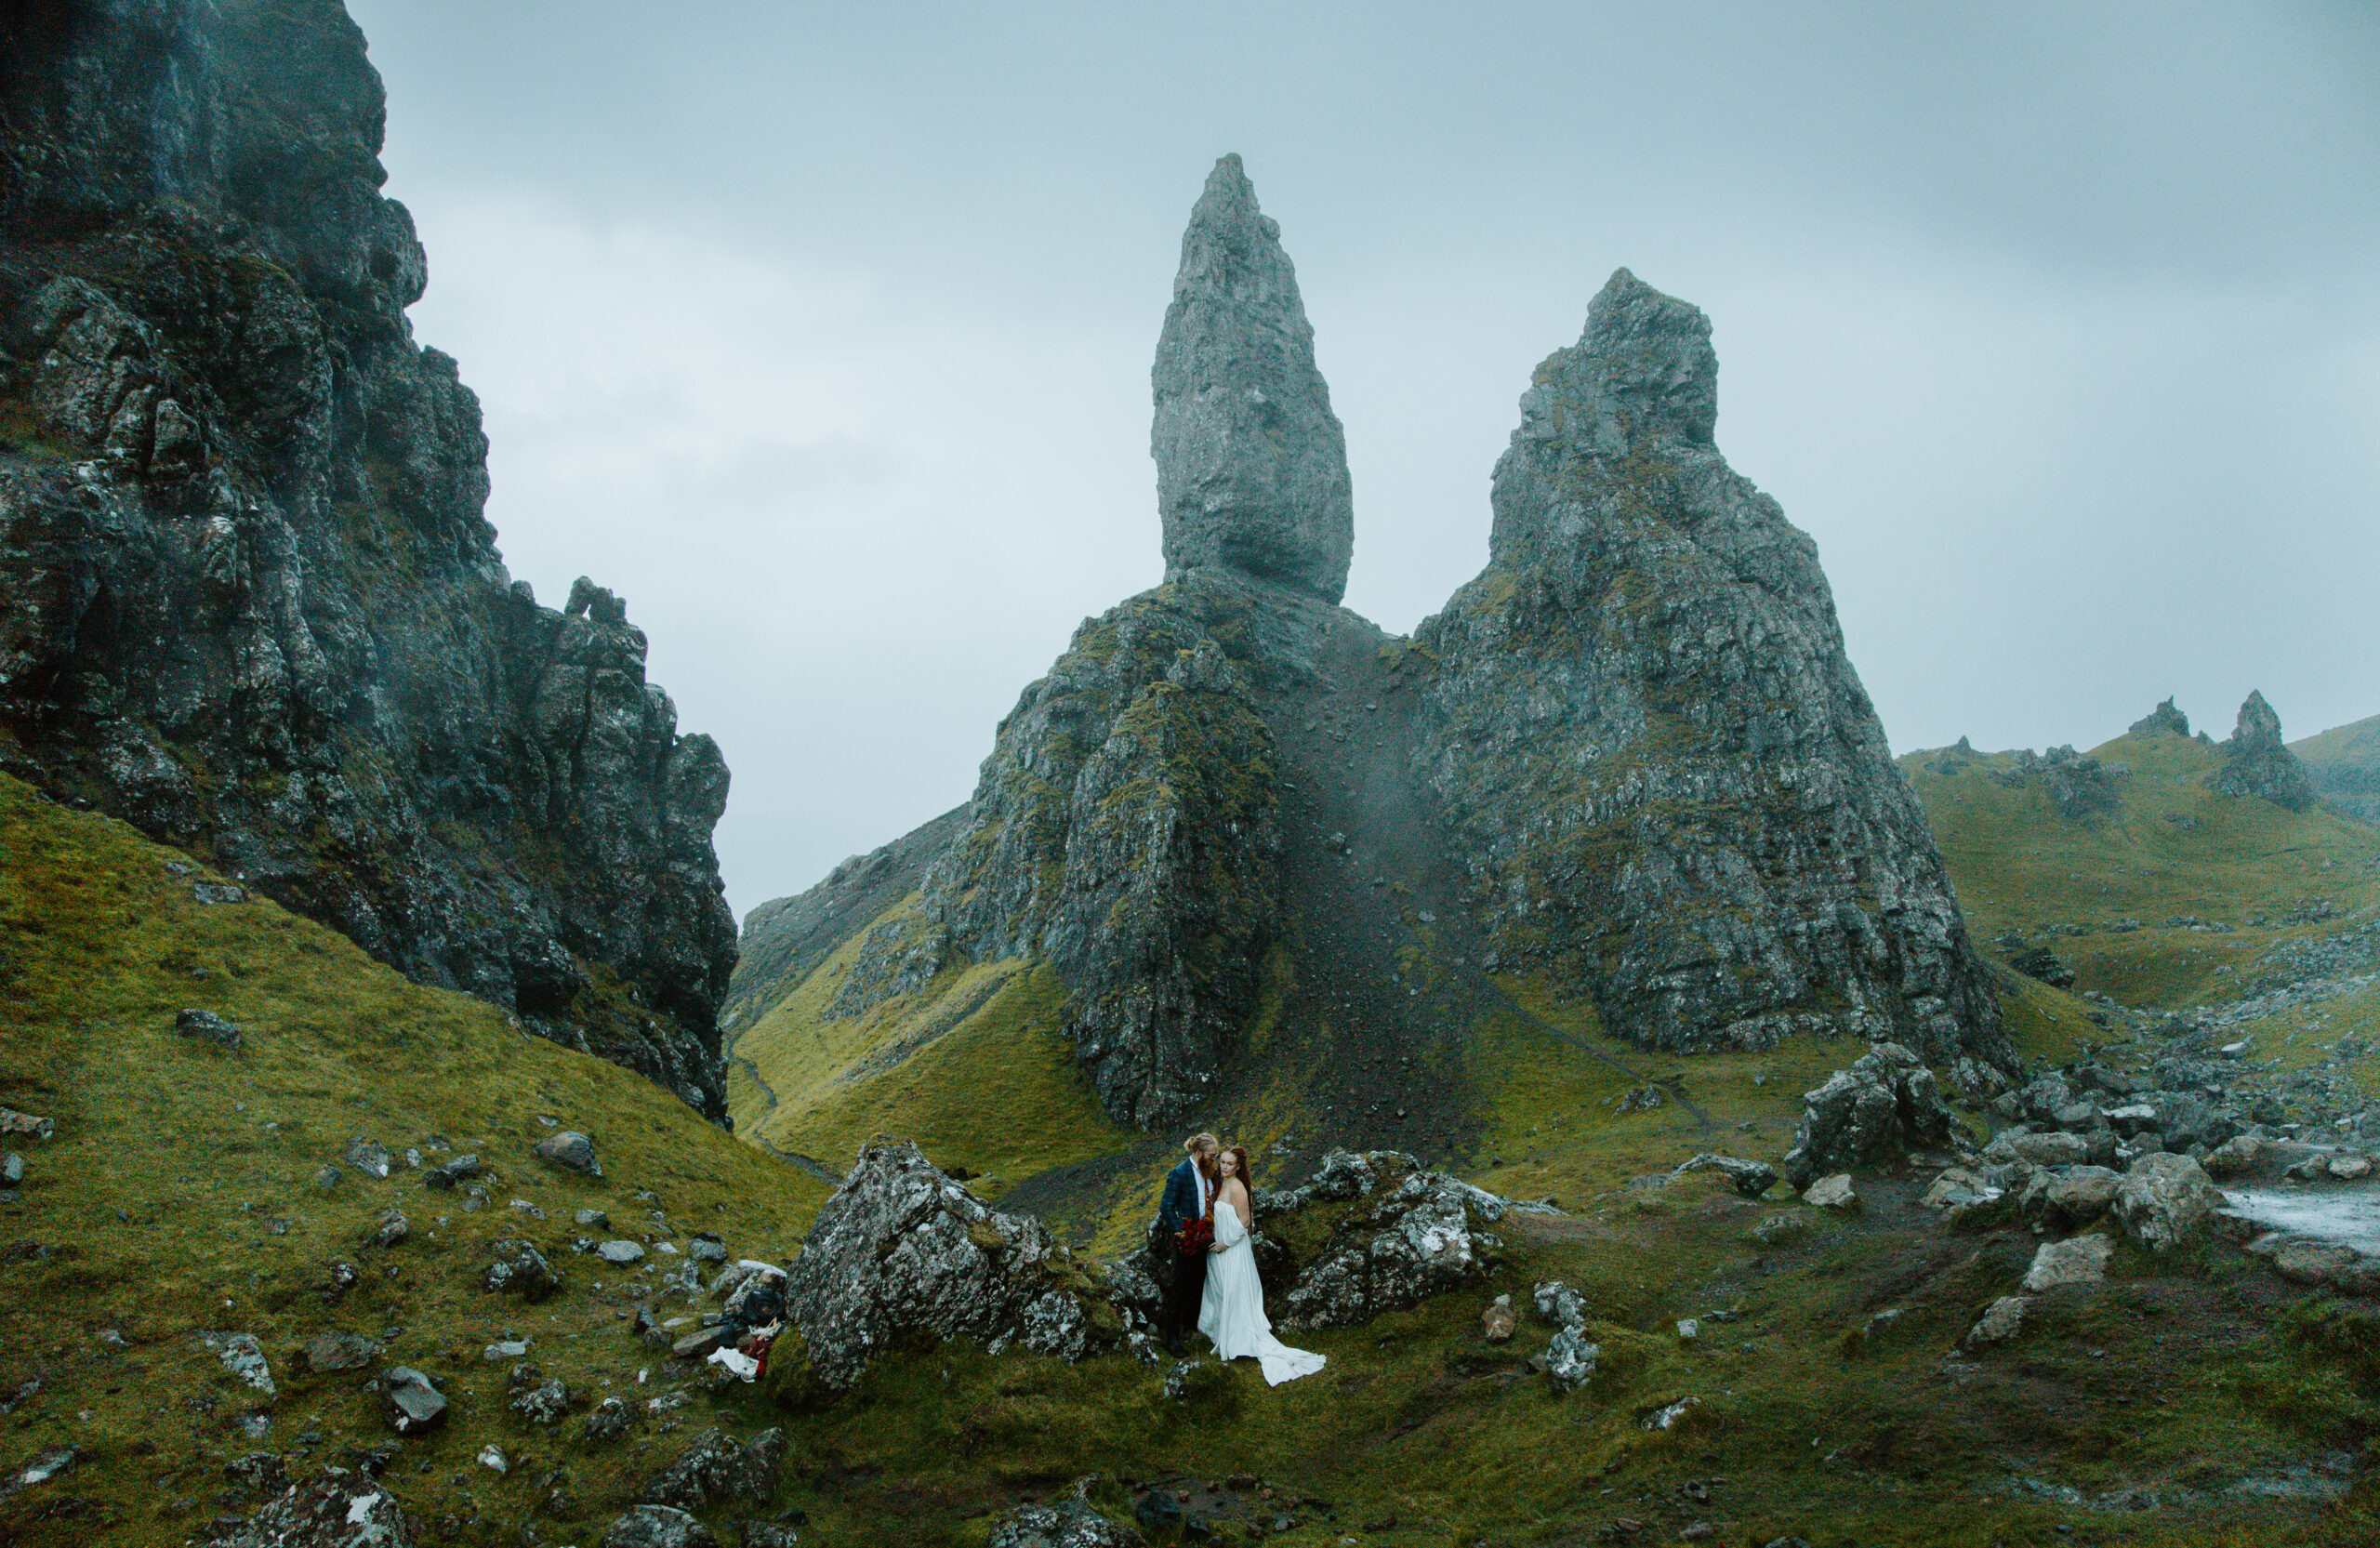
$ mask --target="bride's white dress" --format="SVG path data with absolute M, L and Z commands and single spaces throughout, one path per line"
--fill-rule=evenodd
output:
M 1267 1384 L 1275 1385 L 1322 1369 L 1326 1356 L 1283 1345 L 1273 1334 L 1263 1305 L 1263 1293 L 1248 1230 L 1233 1208 L 1219 1201 L 1213 1215 L 1215 1239 L 1224 1249 L 1210 1257 L 1197 1326 L 1224 1361 L 1251 1356 L 1259 1360 Z

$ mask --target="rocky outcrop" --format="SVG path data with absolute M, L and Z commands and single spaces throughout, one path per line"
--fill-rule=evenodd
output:
M 1495 472 L 1489 567 L 1416 634 L 1440 668 L 1426 695 L 1435 724 L 1419 761 L 1463 840 L 1501 967 L 1548 975 L 1564 992 L 1593 997 L 1606 1029 L 1646 1045 L 1681 1052 L 1771 1046 L 1798 1027 L 1829 1027 L 1911 1044 L 1930 1059 L 2012 1060 L 1985 967 L 1970 946 L 1940 854 L 1848 659 L 1814 545 L 1715 448 L 1716 364 L 1703 313 L 1620 271 L 1594 299 L 1581 340 L 1543 363 L 1522 401 L 1523 421 Z
M 1299 1328 L 1349 1327 L 1485 1278 L 1502 1243 L 1479 1227 L 1502 1218 L 1504 1201 L 1438 1171 L 1421 1170 L 1408 1157 L 1383 1152 L 1342 1161 L 1340 1175 L 1353 1176 L 1360 1160 L 1371 1184 L 1361 1189 L 1371 1199 L 1342 1219 L 1283 1297 L 1283 1326 Z
M 1069 989 L 1065 1024 L 1078 1058 L 1111 1117 L 1145 1126 L 1196 1103 L 1233 1049 L 1256 997 L 1256 962 L 1276 919 L 1279 836 L 1271 734 L 1256 708 L 1249 670 L 1232 659 L 1210 631 L 1234 608 L 1239 589 L 1227 580 L 1194 578 L 1127 602 L 1084 626 L 1049 676 L 1030 687 L 1000 729 L 960 836 L 926 877 L 919 908 L 875 926 L 832 1008 L 846 1015 L 921 986 L 956 958 L 1041 958 L 1055 966 Z
M 1955 1118 L 1942 1103 L 1934 1076 L 1910 1049 L 1890 1043 L 1878 1043 L 1845 1071 L 1835 1071 L 1824 1084 L 1805 1093 L 1805 1106 L 1792 1146 L 1782 1162 L 1785 1178 L 1796 1190 L 1808 1188 L 1820 1176 L 1870 1166 L 1912 1148 L 1935 1149 L 1964 1137 Z
M 2054 747 L 2038 756 L 2030 749 L 2018 749 L 2013 768 L 1995 777 L 2011 787 L 2033 787 L 2042 790 L 2064 817 L 2096 828 L 2122 807 L 2114 774 L 2094 758 L 2078 753 L 2071 745 Z
M 0 171 L 0 765 L 60 798 L 104 809 L 327 924 L 417 981 L 470 991 L 517 1012 L 530 1028 L 641 1070 L 711 1116 L 723 1112 L 714 1022 L 734 946 L 709 839 L 729 781 L 709 738 L 678 734 L 671 700 L 644 679 L 645 641 L 615 595 L 583 581 L 558 613 L 508 576 L 482 510 L 489 489 L 478 405 L 449 358 L 414 344 L 404 312 L 426 284 L 426 259 L 403 206 L 379 195 L 383 94 L 360 34 L 335 0 L 267 7 L 66 0 L 0 18 L 7 152 Z
M 2280 718 L 2260 693 L 2253 690 L 2239 710 L 2234 734 L 2221 745 L 2223 762 L 2214 777 L 2214 788 L 2224 793 L 2267 800 L 2293 811 L 2303 811 L 2312 804 L 2315 795 L 2304 767 L 2282 741 Z
M 2170 696 L 2159 704 L 2148 714 L 2129 726 L 2129 735 L 2149 735 L 2170 734 L 2187 738 L 2191 734 L 2188 717 L 2176 708 L 2174 698 Z
M 1096 1285 L 1035 1218 L 997 1212 L 927 1162 L 913 1144 L 882 1143 L 864 1151 L 843 1184 L 821 1209 L 801 1251 L 787 1271 L 787 1313 L 801 1333 L 812 1370 L 826 1391 L 848 1389 L 893 1338 L 906 1334 L 975 1338 L 998 1347 L 1011 1342 L 1073 1360 L 1120 1339 L 1122 1325 Z
M 370 1475 L 331 1466 L 309 1482 L 289 1488 L 248 1520 L 208 1539 L 208 1548 L 405 1548 L 420 1539 L 396 1497 Z
M 1183 233 L 1179 268 L 1152 372 L 1156 407 L 1151 446 L 1157 465 L 1168 578 L 1217 564 L 1336 603 L 1344 592 L 1352 549 L 1352 495 L 1342 431 L 1314 359 L 1312 332 L 1276 222 L 1263 214 L 1237 155 L 1225 155 L 1215 165 Z

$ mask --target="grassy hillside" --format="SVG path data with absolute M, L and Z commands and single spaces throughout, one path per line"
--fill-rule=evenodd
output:
M 296 1476 L 375 1447 L 428 1541 L 592 1543 L 644 1480 L 704 1428 L 787 1427 L 787 1480 L 761 1515 L 805 1511 L 805 1541 L 979 1543 L 991 1512 L 1090 1474 L 1189 1484 L 1253 1471 L 1276 1492 L 1225 1511 L 1232 1535 L 1317 1543 L 1573 1542 L 1719 1525 L 1725 1541 L 1974 1544 L 2066 1541 L 2323 1543 L 2371 1524 L 2335 1505 L 2262 1494 L 2310 1451 L 2366 1435 L 2371 1403 L 2293 1290 L 2234 1258 L 2158 1265 L 2120 1250 L 2115 1284 L 2044 1302 L 2039 1328 L 2006 1355 L 1945 1358 L 1977 1308 L 2011 1286 L 2032 1249 L 2021 1231 L 1950 1237 L 1909 1204 L 1914 1184 L 1881 1176 L 1854 1219 L 1739 1198 L 1707 1178 L 1647 1183 L 1700 1149 L 1778 1156 L 1804 1088 L 1858 1050 L 1827 1043 L 1697 1061 L 1644 1060 L 1516 981 L 1474 1001 L 1463 1065 L 1421 1074 L 1488 1092 L 1469 1174 L 1505 1195 L 1558 1197 L 1566 1215 L 1508 1218 L 1491 1280 L 1361 1328 L 1294 1336 L 1331 1358 L 1324 1375 L 1270 1390 L 1248 1369 L 1203 1376 L 1186 1399 L 1165 1399 L 1156 1372 L 1114 1356 L 1078 1366 L 963 1346 L 898 1348 L 845 1400 L 793 1414 L 741 1383 L 718 1389 L 631 1338 L 622 1319 L 647 1289 L 569 1250 L 572 1210 L 595 1207 L 653 1248 L 710 1229 L 739 1253 L 787 1254 L 825 1192 L 805 1171 L 730 1139 L 634 1075 L 520 1034 L 482 1003 L 410 986 L 330 933 L 260 902 L 200 903 L 192 886 L 221 881 L 107 819 L 65 811 L 0 781 L 1 1103 L 56 1119 L 9 1211 L 0 1305 L 0 1393 L 20 1394 L 0 1429 L 5 1477 L 53 1446 L 77 1450 L 69 1471 L 0 1501 L 0 1541 L 184 1542 L 256 1503 L 224 1471 L 248 1452 L 279 1454 Z M 1051 990 L 1030 971 L 991 963 L 952 974 L 898 1017 L 838 1028 L 781 1022 L 760 1066 L 828 1075 L 774 1121 L 781 1137 L 840 1144 L 880 1118 L 932 1133 L 949 1163 L 1006 1169 L 1010 1197 L 1137 1139 L 1097 1127 L 1058 1050 L 1037 1047 Z M 301 1375 L 292 1347 L 338 1329 L 437 1376 L 456 1406 L 446 1431 L 396 1441 L 360 1378 Z M 1596 1382 L 1563 1398 L 1526 1366 L 1549 1335 L 1530 1319 L 1510 1344 L 1481 1341 L 1481 1309 L 1554 1277 L 1581 1289 L 1604 1357 Z M 355 1133 L 443 1156 L 470 1148 L 497 1169 L 483 1210 L 398 1176 L 314 1181 Z M 505 1409 L 506 1368 L 482 1347 L 515 1332 L 579 1400 L 559 1430 L 536 1430 Z M 568 1279 L 554 1300 L 530 1307 L 479 1288 L 496 1239 L 536 1239 Z M 1243 1092 L 1240 1129 L 1277 1155 L 1304 1144 L 1297 1086 Z M 270 1401 L 239 1383 L 198 1341 L 205 1331 L 254 1332 L 281 1389 Z M 609 1175 L 588 1182 L 536 1159 L 542 1116 L 593 1134 Z M 2068 996 L 2017 984 L 2018 1025 L 2047 1053 L 2084 1025 Z M 588 1446 L 579 1416 L 606 1391 L 660 1402 L 617 1447 Z M 1138 1165 L 1101 1172 L 1094 1189 L 1111 1224 L 1130 1221 L 1156 1176 Z M 245 1049 L 228 1053 L 172 1030 L 183 1005 L 211 1009 L 244 1027 Z M 385 1251 L 358 1239 L 391 1204 L 410 1216 L 412 1237 Z M 2110 1515 L 2088 1496 L 2160 1489 L 2167 1509 Z M 1684 1395 L 1699 1399 L 1686 1423 L 1652 1433 L 1640 1419 Z M 1764 1243 L 1750 1227 L 1785 1212 L 1800 1233 Z M 328 1293 L 337 1261 L 364 1271 L 355 1290 Z
M 2346 814 L 2364 823 L 2380 823 L 2380 715 L 2322 732 L 2288 745 L 2304 764 L 2318 793 Z

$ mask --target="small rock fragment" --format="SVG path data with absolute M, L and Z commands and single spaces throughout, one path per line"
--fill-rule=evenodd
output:
M 236 1051 L 242 1047 L 244 1039 L 240 1027 L 218 1015 L 203 1009 L 184 1008 L 177 1014 L 176 1029 L 181 1036 L 199 1038 L 225 1051 Z
M 1817 1179 L 1802 1194 L 1804 1204 L 1842 1212 L 1849 1212 L 1858 1209 L 1859 1201 L 1849 1173 L 1837 1173 Z
M 377 1179 L 386 1179 L 391 1172 L 390 1158 L 386 1148 L 369 1138 L 358 1136 L 351 1139 L 345 1147 L 342 1158 L 348 1164 L 367 1176 Z
M 1511 1303 L 1510 1295 L 1498 1295 L 1483 1315 L 1483 1338 L 1489 1343 L 1502 1343 L 1512 1338 L 1516 1329 L 1516 1317 Z
M 2103 1282 L 2114 1244 L 2110 1238 L 2096 1235 L 2085 1235 L 2041 1245 L 2021 1286 L 2025 1291 L 2039 1293 L 2062 1285 Z
M 582 1132 L 565 1130 L 549 1135 L 538 1142 L 535 1148 L 540 1157 L 549 1162 L 590 1178 L 601 1179 L 603 1173 L 590 1139 Z
M 1981 1347 L 2004 1342 L 2014 1337 L 2020 1329 L 2029 1298 L 2021 1295 L 2000 1297 L 1992 1303 L 1967 1335 L 1964 1342 L 1970 1347 Z

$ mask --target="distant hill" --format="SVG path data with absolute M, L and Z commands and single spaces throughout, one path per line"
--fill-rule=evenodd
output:
M 2380 826 L 2380 714 L 2317 734 L 2288 745 L 2304 765 L 2318 795 L 2338 809 L 2361 821 Z

